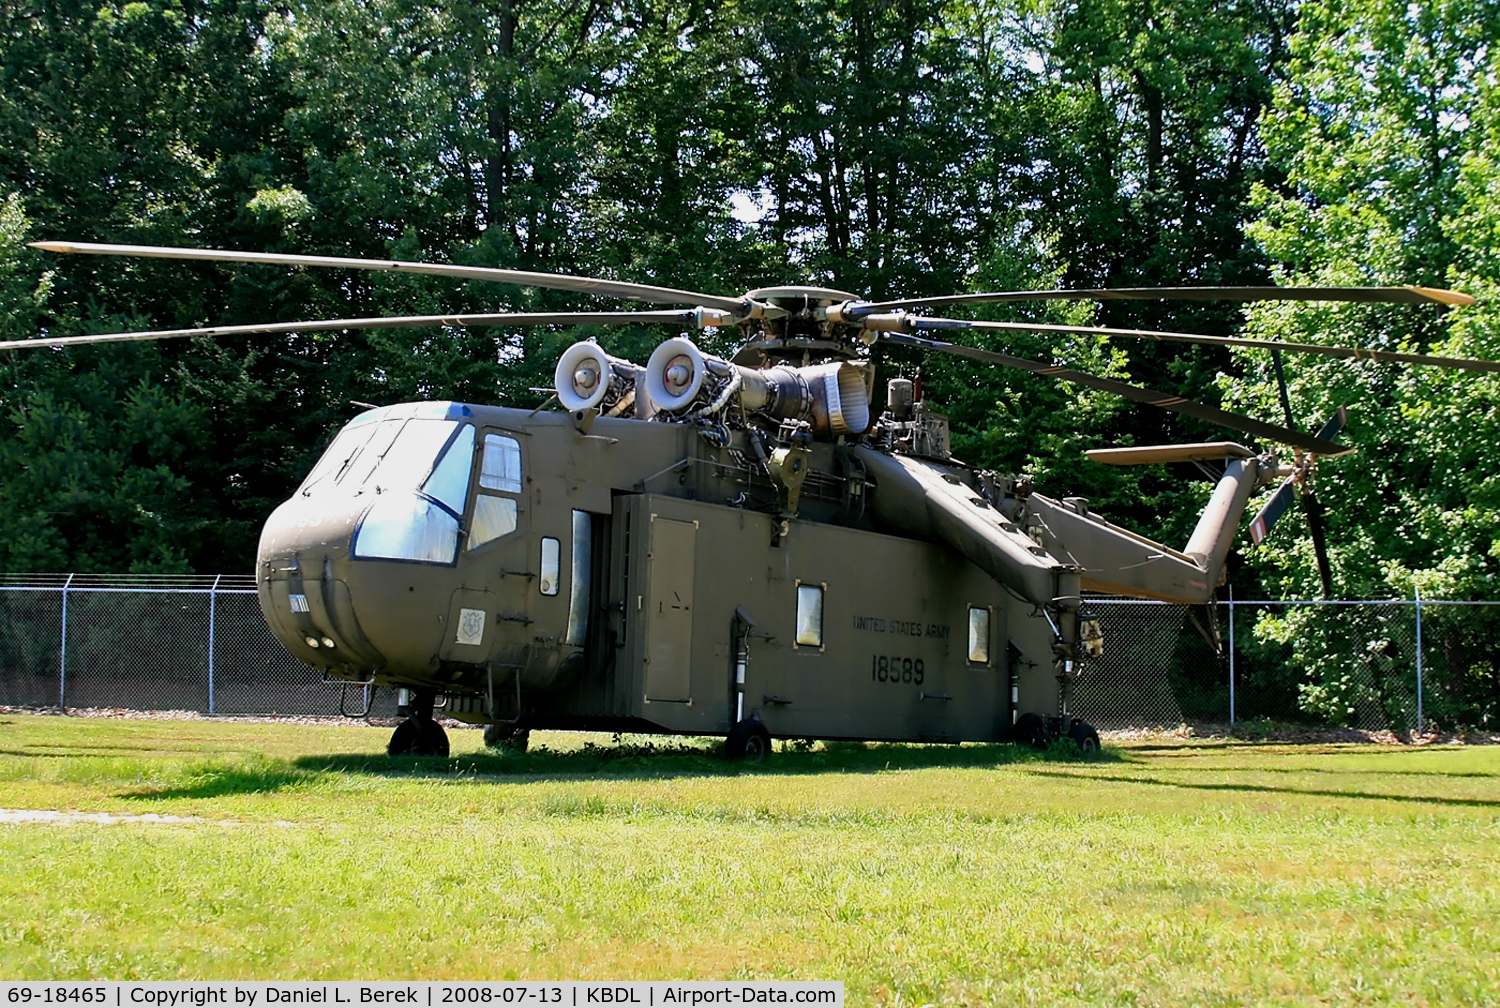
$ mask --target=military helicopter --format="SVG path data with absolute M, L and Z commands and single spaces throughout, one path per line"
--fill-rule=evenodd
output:
M 679 306 L 673 309 L 365 318 L 41 338 L 0 344 L 6 349 L 194 336 L 389 327 L 570 325 L 653 322 L 683 330 L 738 328 L 745 342 L 729 360 L 706 353 L 684 334 L 665 339 L 642 366 L 585 340 L 565 350 L 555 368 L 556 411 L 437 400 L 370 408 L 343 426 L 297 491 L 266 520 L 255 565 L 260 604 L 270 628 L 291 653 L 338 683 L 399 688 L 404 716 L 387 746 L 391 754 L 448 754 L 448 740 L 434 713 L 485 726 L 489 743 L 523 747 L 532 728 L 723 735 L 730 758 L 764 759 L 775 737 L 943 742 L 1019 740 L 1043 747 L 1059 736 L 1096 750 L 1098 732 L 1069 713 L 1080 662 L 1105 646 L 1086 591 L 1193 604 L 1211 600 L 1251 493 L 1281 477 L 1303 482 L 1316 458 L 1346 454 L 1332 426 L 1317 436 L 1083 372 L 945 341 L 935 335 L 968 330 L 1083 332 L 1495 371 L 1500 363 L 1385 351 L 1148 331 L 951 319 L 916 313 L 950 305 L 1045 299 L 1340 300 L 1452 305 L 1473 303 L 1468 295 L 1430 288 L 1172 288 L 995 292 L 877 302 L 812 285 L 764 288 L 731 297 L 614 280 L 440 264 L 121 245 L 36 242 L 45 251 L 435 274 Z M 885 411 L 876 415 L 871 346 L 911 346 L 1019 368 L 1219 424 L 1292 451 L 1291 458 L 1228 441 L 1088 451 L 1101 464 L 1222 463 L 1216 487 L 1187 544 L 1176 549 L 1107 522 L 1078 497 L 1047 498 L 1028 479 L 985 471 L 951 456 L 947 421 L 902 377 L 887 382 Z M 1287 504 L 1285 487 L 1255 523 L 1260 536 Z

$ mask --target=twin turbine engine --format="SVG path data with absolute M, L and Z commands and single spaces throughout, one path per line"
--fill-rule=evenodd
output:
M 560 358 L 555 373 L 555 390 L 561 404 L 571 412 L 597 410 L 600 414 L 663 421 L 707 421 L 742 427 L 761 419 L 775 425 L 785 420 L 808 422 L 814 437 L 821 441 L 866 433 L 872 425 L 873 367 L 866 361 L 844 361 L 797 367 L 748 368 L 702 352 L 691 340 L 677 336 L 658 345 L 643 368 L 630 361 L 610 356 L 594 341 L 574 343 Z

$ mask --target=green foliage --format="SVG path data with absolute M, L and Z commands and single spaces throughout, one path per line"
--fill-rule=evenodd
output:
M 1484 303 L 1496 284 L 1491 247 L 1497 173 L 1488 149 L 1495 42 L 1500 39 L 1500 19 L 1488 4 L 1455 2 L 1421 7 L 1370 0 L 1360 3 L 1304 4 L 1287 79 L 1279 87 L 1264 132 L 1271 155 L 1285 171 L 1284 184 L 1258 187 L 1254 199 L 1261 216 L 1250 228 L 1289 283 L 1413 283 L 1471 290 L 1482 304 L 1450 311 L 1388 306 L 1256 306 L 1249 327 L 1256 336 L 1308 342 L 1346 342 L 1454 356 L 1495 358 L 1500 351 L 1494 308 Z M 1491 598 L 1500 568 L 1500 500 L 1495 493 L 1500 444 L 1492 407 L 1499 388 L 1491 375 L 1420 368 L 1299 360 L 1290 373 L 1290 391 L 1297 422 L 1312 428 L 1342 403 L 1354 406 L 1346 439 L 1360 454 L 1320 463 L 1321 498 L 1331 506 L 1331 554 L 1340 594 L 1349 597 Z M 1390 705 L 1363 685 L 1368 655 L 1334 613 L 1308 609 L 1262 627 L 1267 636 L 1296 644 L 1295 661 L 1305 672 L 1307 710 L 1342 723 L 1366 705 Z M 1317 593 L 1311 546 L 1299 538 L 1292 514 L 1250 561 L 1269 591 L 1304 597 Z M 1247 352 L 1240 359 L 1256 383 L 1224 383 L 1226 396 L 1251 411 L 1275 409 L 1267 355 Z M 1481 721 L 1500 715 L 1499 696 L 1467 696 L 1462 717 Z
M 1012 0 L 811 0 L 791 7 L 758 0 L 638 0 L 615 6 L 515 2 L 180 0 L 27 6 L 0 1 L 0 194 L 0 296 L 0 337 L 307 318 L 598 305 L 593 298 L 433 278 L 43 255 L 24 248 L 25 237 L 64 237 L 447 261 L 649 279 L 692 289 L 734 292 L 772 283 L 819 282 L 873 296 L 989 289 L 1261 281 L 1454 283 L 1486 295 L 1500 285 L 1493 60 L 1496 12 L 1478 0 L 1450 0 L 1418 9 L 1379 0 L 1250 3 Z M 175 342 L 16 356 L 0 394 L 4 565 L 64 569 L 235 570 L 249 562 L 258 526 L 356 406 L 423 397 L 535 404 L 561 347 L 586 335 L 639 360 L 664 333 L 653 329 L 492 332 L 431 328 Z M 1299 361 L 1291 389 L 1298 423 L 1310 426 L 1343 401 L 1362 404 L 1351 436 L 1363 454 L 1323 465 L 1325 496 L 1335 507 L 1336 566 L 1349 594 L 1487 595 L 1500 569 L 1494 381 L 1469 375 Z M 1086 464 L 1087 447 L 1218 439 L 1222 432 L 1042 378 L 900 351 L 885 362 L 914 374 L 951 418 L 958 455 L 979 465 L 1034 474 L 1045 492 L 1084 496 L 1117 520 L 1173 544 L 1184 540 L 1207 490 L 1194 473 Z M 1278 418 L 1274 381 L 1264 356 L 1082 337 L 990 333 L 984 345 Z M 1459 309 L 1445 321 L 1409 308 L 1258 306 L 1249 324 L 1257 334 L 1500 356 L 1493 308 Z M 976 309 L 975 317 L 1232 333 L 1241 325 L 1233 306 L 1113 303 Z M 1311 557 L 1287 520 L 1242 576 L 1271 593 L 1311 594 Z M 737 333 L 704 333 L 702 341 L 726 352 Z
M 278 6 L 255 0 L 157 0 L 92 7 L 65 3 L 38 17 L 16 15 L 0 39 L 0 184 L 22 194 L 34 235 L 409 258 L 650 278 L 694 289 L 737 291 L 768 283 L 823 281 L 865 294 L 944 293 L 967 286 L 1035 286 L 1043 276 L 1168 276 L 1175 261 L 1213 262 L 1223 237 L 1195 225 L 1165 244 L 1159 228 L 1126 245 L 1103 222 L 1159 152 L 1133 119 L 1132 79 L 1165 66 L 1172 30 L 1094 58 L 1087 40 L 1117 15 L 1025 6 L 823 0 L 805 5 L 651 3 L 604 9 L 553 2 L 439 5 L 413 0 Z M 435 330 L 290 336 L 66 351 L 15 364 L 3 396 L 12 468 L 0 481 L 16 529 L 3 560 L 12 566 L 233 570 L 248 562 L 258 521 L 292 486 L 356 400 L 382 403 L 421 397 L 535 403 L 559 349 L 581 335 L 600 335 L 613 352 L 641 357 L 662 334 L 647 330 L 495 333 Z M 40 255 L 21 250 L 17 202 L 8 203 L 0 271 L 6 336 L 376 314 L 561 307 L 577 300 L 546 292 L 409 277 Z M 910 358 L 897 363 L 927 368 L 933 393 L 950 401 L 959 447 L 974 462 L 1035 472 L 1057 491 L 1082 492 L 1149 528 L 1193 498 L 1156 475 L 1083 466 L 1081 448 L 1150 437 L 1161 425 L 1102 397 L 1031 379 Z M 1214 160 L 1213 96 L 1246 68 L 1245 49 L 1204 43 L 1171 58 L 1180 81 L 1162 106 L 1197 144 L 1149 196 L 1124 198 L 1136 223 L 1200 195 L 1233 205 L 1238 191 L 1210 172 L 1190 196 L 1181 183 Z M 1102 340 L 1021 338 L 992 344 L 1140 378 L 1136 365 Z M 1084 321 L 1088 312 L 1051 307 L 1041 317 Z M 1089 61 L 1126 86 L 1099 89 Z M 1085 190 L 1070 180 L 1103 165 Z M 1170 383 L 1202 387 L 1191 369 Z
M 51 274 L 44 272 L 36 276 L 35 255 L 24 247 L 28 236 L 29 224 L 19 194 L 9 193 L 0 198 L 0 339 L 20 339 L 34 335 L 37 321 L 44 311 L 51 288 Z

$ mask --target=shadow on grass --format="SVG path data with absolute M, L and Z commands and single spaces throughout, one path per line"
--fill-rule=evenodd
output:
M 1408 795 L 1368 792 L 1352 790 L 1308 789 L 1228 782 L 1214 783 L 1196 783 L 1164 780 L 1146 777 L 1067 773 L 1038 769 L 1029 772 L 1037 776 L 1063 778 L 1074 781 L 1084 780 L 1111 783 L 1136 784 L 1177 789 L 1224 792 L 1236 792 L 1298 796 L 1342 798 L 1480 808 L 1500 808 L 1500 800 L 1453 798 L 1430 795 Z
M 650 743 L 613 746 L 588 745 L 568 753 L 542 749 L 524 753 L 503 752 L 467 754 L 451 758 L 346 754 L 302 756 L 287 764 L 252 767 L 205 767 L 190 784 L 135 789 L 121 797 L 140 799 L 205 798 L 277 791 L 313 782 L 320 774 L 354 774 L 403 779 L 535 782 L 595 778 L 633 780 L 699 777 L 806 775 L 834 773 L 878 773 L 887 771 L 950 767 L 991 767 L 1014 764 L 1093 765 L 1120 761 L 1110 749 L 1086 758 L 1070 745 L 1057 745 L 1043 753 L 1025 746 L 1004 744 L 963 746 L 841 743 L 830 749 L 814 751 L 781 750 L 762 764 L 732 763 L 723 758 L 719 744 Z
M 223 766 L 208 767 L 196 773 L 194 783 L 163 787 L 138 787 L 117 796 L 129 800 L 148 800 L 155 801 L 165 798 L 200 799 L 263 793 L 270 794 L 312 782 L 315 778 L 314 773 L 294 768 L 269 765 L 250 768 Z
M 1190 747 L 1167 745 L 1132 746 L 1121 753 L 1121 761 L 1145 765 L 1150 761 L 1132 758 L 1138 755 L 1146 755 L 1154 759 L 1184 758 L 1232 748 L 1239 752 L 1254 752 L 1260 749 L 1277 749 L 1269 755 L 1314 756 L 1353 754 L 1359 757 L 1416 758 L 1440 752 L 1456 752 L 1462 749 L 1436 749 L 1429 747 L 1392 747 L 1348 749 L 1344 743 L 1325 744 L 1249 743 L 1238 742 L 1231 744 L 1214 744 Z M 1454 771 L 1393 767 L 1357 768 L 1342 766 L 1320 767 L 1259 765 L 1235 768 L 1246 772 L 1295 774 L 1361 775 L 1491 779 L 1500 778 L 1500 773 L 1480 771 Z M 1223 772 L 1224 767 L 1172 765 L 1173 772 L 1193 772 L 1212 773 Z

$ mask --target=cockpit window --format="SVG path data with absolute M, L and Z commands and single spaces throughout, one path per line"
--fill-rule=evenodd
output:
M 352 492 L 361 488 L 386 454 L 407 421 L 400 419 L 388 419 L 372 426 L 371 435 L 349 462 L 339 470 L 335 477 L 335 485 L 342 491 Z
M 494 434 L 485 434 L 484 449 L 480 484 L 483 488 L 515 493 L 521 492 L 521 456 L 519 444 L 515 438 Z
M 467 549 L 472 550 L 514 532 L 518 526 L 518 502 L 511 497 L 498 494 L 520 494 L 522 489 L 522 460 L 519 442 L 514 437 L 490 433 L 484 436 L 479 485 L 481 492 L 476 501 L 468 533 Z
M 458 426 L 453 420 L 410 419 L 387 449 L 381 454 L 378 463 L 360 485 L 377 488 L 381 492 L 416 489 L 433 469 L 439 454 Z M 471 461 L 471 457 L 465 457 L 464 462 L 466 470 Z
M 468 549 L 473 549 L 513 532 L 518 527 L 518 506 L 516 500 L 505 497 L 482 495 L 477 500 L 469 531 Z
M 303 495 L 309 495 L 320 484 L 335 485 L 349 470 L 361 452 L 374 435 L 379 425 L 372 423 L 350 424 L 338 432 L 332 443 L 328 446 L 302 484 L 300 491 Z
M 467 438 L 466 446 L 443 458 L 450 467 L 441 481 L 443 492 L 432 494 L 461 513 L 466 493 L 455 488 L 461 485 L 466 489 L 473 458 L 473 426 L 446 419 L 397 418 L 349 426 L 340 432 L 303 483 L 301 491 L 304 496 L 334 488 L 345 493 L 377 489 L 381 492 L 418 489 L 430 472 L 436 482 L 440 480 L 433 464 L 446 443 L 460 427 L 460 438 Z

